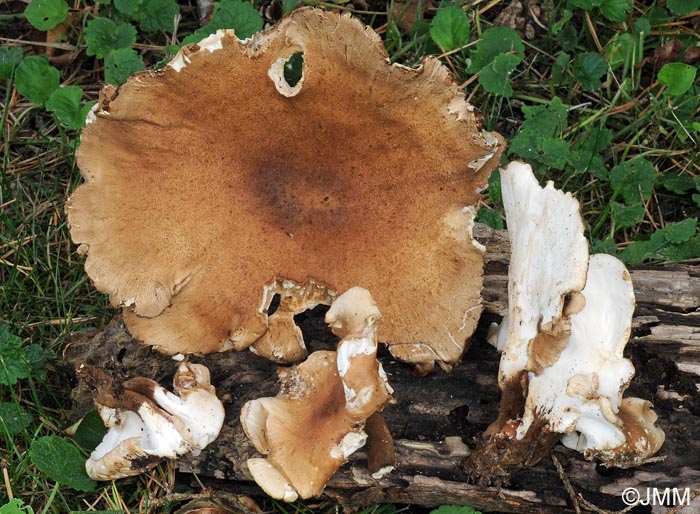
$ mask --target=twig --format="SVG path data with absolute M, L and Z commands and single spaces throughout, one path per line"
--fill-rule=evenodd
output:
M 4 480 L 9 500 L 11 500 L 14 498 L 13 495 L 11 484 L 7 468 L 4 464 L 2 470 Z
M 569 495 L 573 503 L 574 508 L 577 514 L 581 513 L 578 496 L 566 474 L 563 467 L 554 453 L 551 453 L 551 459 L 554 465 L 557 470 L 559 477 L 563 484 L 565 489 Z
M 71 51 L 78 50 L 76 46 L 64 43 L 51 43 L 36 41 L 27 41 L 19 39 L 7 38 L 0 37 L 0 42 L 13 43 L 22 45 L 26 45 L 41 46 L 45 47 Z
M 588 11 L 585 11 L 584 17 L 587 25 L 592 36 L 597 49 L 600 54 L 604 54 L 604 50 L 600 42 L 591 19 Z
M 583 497 L 581 493 L 576 492 L 561 464 L 555 454 L 551 453 L 550 457 L 566 490 L 573 502 L 575 511 L 579 514 L 582 512 L 580 508 L 582 505 L 585 509 L 598 514 L 625 514 L 637 505 L 638 502 L 619 511 L 611 511 L 603 509 L 590 502 Z

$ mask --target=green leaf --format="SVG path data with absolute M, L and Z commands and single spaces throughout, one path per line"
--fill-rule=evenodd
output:
M 558 34 L 561 30 L 568 22 L 572 18 L 573 14 L 572 10 L 565 9 L 562 14 L 562 18 L 551 25 L 551 30 L 552 34 Z
M 49 64 L 46 58 L 39 56 L 32 56 L 24 59 L 17 67 L 15 79 L 17 90 L 30 101 L 38 105 L 44 104 L 48 99 L 53 91 L 59 88 L 60 80 L 60 74 L 58 70 Z
M 495 229 L 500 230 L 504 229 L 504 223 L 502 217 L 495 211 L 487 208 L 483 208 L 478 211 L 476 218 L 476 222 L 483 223 Z
M 283 0 L 282 5 L 283 14 L 287 14 L 292 11 L 298 6 L 301 4 L 301 0 Z
M 499 169 L 495 169 L 490 175 L 488 179 L 488 186 L 487 191 L 488 195 L 492 202 L 496 204 L 501 203 L 502 199 L 501 178 Z
M 20 433 L 32 423 L 33 419 L 18 403 L 2 402 L 0 405 L 0 433 L 2 433 L 1 429 L 3 425 L 5 429 L 10 435 L 14 435 Z
M 609 173 L 605 166 L 601 157 L 597 152 L 582 148 L 571 150 L 569 157 L 569 162 L 573 167 L 577 175 L 585 173 L 589 173 L 595 177 L 607 181 L 609 178 Z
M 604 253 L 612 255 L 617 255 L 617 246 L 612 236 L 610 236 L 603 240 L 599 240 L 595 239 L 591 241 L 591 253 Z
M 492 63 L 482 68 L 479 73 L 478 80 L 487 92 L 499 95 L 508 98 L 512 96 L 513 90 L 509 78 L 512 73 L 523 59 L 519 56 L 511 54 L 503 54 L 495 57 Z
M 610 183 L 614 190 L 619 190 L 622 194 L 627 204 L 634 204 L 640 201 L 640 194 L 642 199 L 647 200 L 651 194 L 652 187 L 656 180 L 657 172 L 651 163 L 642 157 L 638 157 L 614 167 L 611 173 L 611 178 Z
M 670 11 L 674 14 L 678 16 L 683 16 L 688 14 L 700 8 L 700 0 L 667 0 L 667 6 Z
M 632 27 L 634 32 L 634 35 L 637 36 L 641 35 L 644 36 L 648 35 L 651 31 L 651 23 L 648 18 L 644 17 L 640 17 L 634 22 Z
M 55 357 L 52 352 L 43 348 L 37 344 L 32 344 L 23 348 L 26 360 L 31 369 L 33 377 L 42 382 L 46 381 L 46 361 L 51 358 Z
M 180 13 L 180 9 L 176 0 L 143 0 L 139 10 L 140 19 L 139 24 L 142 30 L 149 32 L 155 32 L 159 31 L 172 32 L 174 29 L 174 19 Z
M 127 78 L 137 72 L 145 70 L 144 62 L 136 51 L 130 48 L 124 48 L 115 51 L 109 54 L 105 61 L 105 81 L 114 85 L 120 85 L 126 82 Z
M 599 153 L 605 150 L 612 142 L 613 134 L 611 130 L 603 127 L 597 127 L 585 133 L 583 137 L 577 141 L 576 148 L 586 149 L 595 153 Z
M 65 20 L 68 10 L 68 6 L 65 0 L 32 0 L 30 4 L 25 9 L 24 13 L 30 23 L 39 30 L 44 31 L 52 29 Z
M 64 127 L 73 130 L 79 130 L 84 126 L 86 117 L 91 105 L 81 105 L 81 101 L 83 93 L 82 89 L 77 86 L 67 86 L 54 91 L 46 103 L 46 109 L 55 114 L 60 124 Z
M 79 424 L 76 432 L 72 439 L 82 448 L 87 452 L 92 452 L 102 440 L 108 431 L 98 413 L 97 410 L 93 410 L 83 417 Z
M 476 510 L 472 507 L 468 506 L 446 505 L 443 505 L 436 509 L 432 510 L 430 514 L 481 514 L 481 512 Z
M 671 192 L 681 195 L 696 187 L 695 180 L 688 174 L 682 173 L 678 175 L 673 174 L 660 177 L 659 183 L 666 189 Z
M 581 8 L 589 11 L 595 8 L 600 6 L 603 0 L 570 0 L 570 4 L 575 7 Z
M 26 378 L 30 375 L 31 369 L 21 348 L 21 342 L 20 338 L 10 333 L 9 328 L 7 324 L 0 324 L 0 384 L 5 385 L 12 385 L 16 384 L 17 380 Z
M 132 16 L 138 12 L 140 5 L 141 7 L 142 0 L 114 0 L 114 5 L 117 10 L 122 13 L 128 16 Z
M 31 506 L 27 505 L 19 498 L 11 499 L 7 504 L 0 506 L 0 514 L 34 514 L 34 511 Z
M 660 253 L 663 249 L 670 245 L 666 239 L 663 229 L 659 229 L 653 234 L 649 240 L 645 241 L 637 241 L 627 246 L 625 250 L 618 255 L 626 264 L 634 265 L 650 259 L 657 259 L 661 258 Z
M 667 241 L 676 244 L 685 242 L 695 235 L 697 224 L 697 218 L 690 218 L 680 222 L 666 225 L 664 229 L 664 233 Z
M 669 95 L 677 96 L 686 93 L 692 86 L 696 77 L 697 69 L 693 66 L 682 63 L 667 63 L 659 70 L 658 77 L 659 82 L 667 86 L 665 93 Z
M 557 41 L 562 50 L 566 52 L 575 52 L 579 39 L 579 35 L 578 31 L 573 23 L 565 24 L 562 29 L 556 36 Z
M 484 67 L 490 64 L 499 56 L 505 54 L 510 54 L 518 56 L 522 60 L 524 56 L 524 46 L 520 37 L 515 30 L 505 27 L 492 27 L 483 32 L 481 40 L 470 54 L 472 61 L 469 70 L 472 74 L 479 71 Z
M 643 205 L 639 203 L 629 206 L 615 202 L 612 202 L 612 216 L 616 228 L 623 228 L 636 226 L 643 221 L 646 212 Z
M 565 72 L 571 61 L 571 57 L 565 52 L 562 51 L 557 53 L 556 59 L 552 66 L 551 76 L 553 81 L 557 84 L 561 83 L 565 76 Z
M 632 12 L 633 6 L 632 0 L 602 0 L 599 6 L 602 14 L 610 21 L 621 22 L 626 21 L 628 14 Z
M 10 78 L 15 68 L 22 60 L 23 56 L 23 52 L 21 47 L 4 48 L 0 48 L 0 80 Z
M 30 459 L 35 466 L 53 480 L 77 490 L 84 491 L 91 491 L 95 489 L 97 483 L 89 478 L 85 470 L 85 459 L 74 445 L 59 436 L 44 436 L 33 442 L 29 451 Z
M 508 155 L 516 154 L 526 159 L 534 160 L 544 163 L 543 158 L 545 151 L 543 147 L 544 142 L 553 138 L 560 138 L 567 125 L 568 110 L 559 98 L 555 97 L 548 105 L 540 106 L 523 106 L 522 110 L 526 118 L 521 125 L 520 130 L 513 139 L 508 149 Z M 558 151 L 563 152 L 560 144 L 549 141 L 546 145 L 550 151 L 558 145 Z M 553 156 L 555 161 L 559 159 L 560 154 Z
M 87 55 L 96 57 L 102 59 L 114 51 L 119 49 L 130 48 L 132 44 L 136 42 L 136 28 L 130 24 L 126 23 L 117 24 L 111 20 L 106 18 L 95 18 L 88 23 L 85 32 L 85 39 L 87 46 Z
M 663 249 L 659 252 L 664 259 L 674 261 L 680 261 L 688 259 L 697 259 L 700 254 L 700 235 L 697 235 L 682 243 L 673 245 Z
M 577 81 L 581 82 L 584 90 L 591 92 L 601 89 L 601 77 L 607 73 L 607 64 L 603 58 L 598 54 L 594 52 L 587 52 L 582 54 L 577 55 L 574 60 L 574 75 Z
M 436 44 L 444 51 L 450 51 L 463 46 L 469 42 L 470 26 L 468 18 L 465 12 L 461 9 L 459 5 L 450 4 L 439 8 L 431 23 L 429 31 L 431 37 Z
M 263 25 L 263 21 L 259 12 L 250 3 L 239 0 L 223 0 L 218 6 L 218 10 L 214 12 L 210 23 L 184 39 L 183 44 L 197 43 L 202 39 L 222 28 L 233 28 L 236 34 L 239 39 L 246 39 L 262 29 Z
M 563 169 L 568 160 L 569 154 L 569 146 L 567 142 L 558 138 L 548 138 L 541 141 L 540 162 L 559 170 Z
M 216 24 L 216 29 L 225 28 L 233 28 L 236 34 L 239 39 L 245 39 L 250 37 L 263 28 L 263 21 L 258 10 L 251 3 L 240 0 L 223 0 L 220 5 L 220 9 L 212 16 L 212 23 Z

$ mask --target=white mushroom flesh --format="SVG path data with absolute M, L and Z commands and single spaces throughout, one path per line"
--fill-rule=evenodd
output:
M 630 277 L 622 262 L 610 255 L 598 254 L 591 256 L 586 284 L 582 292 L 586 300 L 583 310 L 571 316 L 571 335 L 558 360 L 539 375 L 530 377 L 528 397 L 522 422 L 517 430 L 519 438 L 525 434 L 536 416 L 545 415 L 552 431 L 567 434 L 575 430 L 582 434 L 586 441 L 583 450 L 593 447 L 600 449 L 614 448 L 624 443 L 624 435 L 616 425 L 618 412 L 623 390 L 627 387 L 634 374 L 632 362 L 621 355 L 631 332 L 631 321 L 635 306 L 634 294 Z M 598 386 L 592 390 L 588 386 L 592 383 Z
M 222 428 L 225 414 L 223 406 L 209 382 L 209 372 L 204 366 L 182 362 L 175 376 L 176 391 L 179 396 L 168 391 L 155 383 L 146 382 L 152 389 L 152 397 L 143 396 L 140 392 L 134 396 L 142 399 L 135 411 L 124 408 L 113 408 L 100 405 L 97 397 L 98 410 L 105 424 L 109 429 L 103 440 L 92 453 L 86 463 L 87 474 L 96 480 L 112 480 L 140 473 L 153 466 L 162 458 L 175 458 L 190 451 L 199 452 L 215 439 Z
M 536 336 L 541 326 L 556 322 L 562 315 L 565 295 L 572 291 L 580 291 L 585 283 L 588 260 L 588 246 L 577 200 L 570 194 L 555 189 L 551 181 L 544 188 L 540 187 L 529 165 L 519 162 L 513 162 L 500 171 L 503 200 L 511 243 L 511 253 L 508 288 L 508 316 L 504 321 L 508 324 L 504 343 L 501 335 L 496 339 L 504 346 L 499 371 L 499 380 L 502 384 L 527 368 L 528 358 L 527 349 L 529 341 Z

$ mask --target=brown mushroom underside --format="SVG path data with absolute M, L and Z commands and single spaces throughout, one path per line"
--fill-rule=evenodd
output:
M 469 237 L 470 217 L 461 210 L 477 201 L 476 192 L 498 161 L 502 145 L 489 146 L 479 131 L 476 117 L 446 70 L 436 59 L 426 59 L 419 70 L 390 65 L 378 35 L 347 15 L 301 8 L 275 27 L 241 43 L 229 32 L 221 37 L 220 50 L 190 48 L 184 68 L 138 74 L 117 90 L 105 89 L 96 120 L 85 127 L 77 157 L 85 182 L 68 201 L 67 210 L 73 240 L 89 252 L 85 268 L 99 290 L 109 292 L 112 304 L 129 306 L 125 318 L 133 335 L 165 352 L 210 352 L 248 347 L 266 331 L 262 288 L 280 278 L 302 284 L 309 278 L 338 292 L 358 284 L 371 289 L 384 315 L 383 337 L 392 344 L 424 342 L 427 346 L 395 346 L 392 351 L 405 360 L 457 360 L 478 319 L 483 257 Z M 274 62 L 303 51 L 304 67 L 300 92 L 289 98 L 279 93 L 268 73 Z M 474 162 L 494 153 L 480 168 Z

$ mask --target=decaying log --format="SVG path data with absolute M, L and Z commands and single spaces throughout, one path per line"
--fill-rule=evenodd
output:
M 486 328 L 506 310 L 508 247 L 506 233 L 478 226 L 477 235 L 487 247 L 486 279 L 484 293 L 486 309 L 468 352 L 451 373 L 439 371 L 418 379 L 409 366 L 392 361 L 387 351 L 380 356 L 398 402 L 385 408 L 384 417 L 395 438 L 397 470 L 379 480 L 371 479 L 361 450 L 333 478 L 324 492 L 348 507 L 390 502 L 430 506 L 450 503 L 471 505 L 486 512 L 559 513 L 575 512 L 575 507 L 550 459 L 545 459 L 533 468 L 514 473 L 506 488 L 480 487 L 465 482 L 458 465 L 498 411 L 499 390 L 497 385 L 498 353 L 485 342 Z M 700 490 L 700 268 L 678 265 L 665 267 L 640 267 L 631 270 L 637 301 L 632 338 L 624 354 L 633 360 L 638 373 L 626 394 L 653 401 L 667 439 L 660 453 L 666 459 L 632 469 L 608 469 L 585 460 L 578 454 L 559 445 L 554 450 L 575 490 L 587 500 L 607 510 L 623 509 L 622 491 L 635 486 L 646 499 L 647 488 L 677 488 L 682 496 L 686 489 Z M 219 439 L 197 457 L 179 462 L 181 471 L 196 472 L 206 484 L 222 490 L 251 491 L 245 460 L 256 453 L 246 438 L 238 420 L 241 406 L 248 400 L 277 394 L 276 366 L 248 352 L 218 354 L 192 359 L 209 366 L 214 384 L 227 409 L 227 421 Z M 64 360 L 68 367 L 84 363 L 122 370 L 132 376 L 147 376 L 167 385 L 177 363 L 138 344 L 129 336 L 119 316 L 105 330 L 95 334 L 76 336 L 66 349 Z M 297 317 L 310 350 L 334 349 L 337 341 L 324 324 L 322 308 Z M 93 408 L 86 386 L 80 385 L 73 392 L 76 416 Z M 680 513 L 700 513 L 700 498 L 696 497 Z M 638 506 L 631 512 L 665 512 L 663 507 Z

